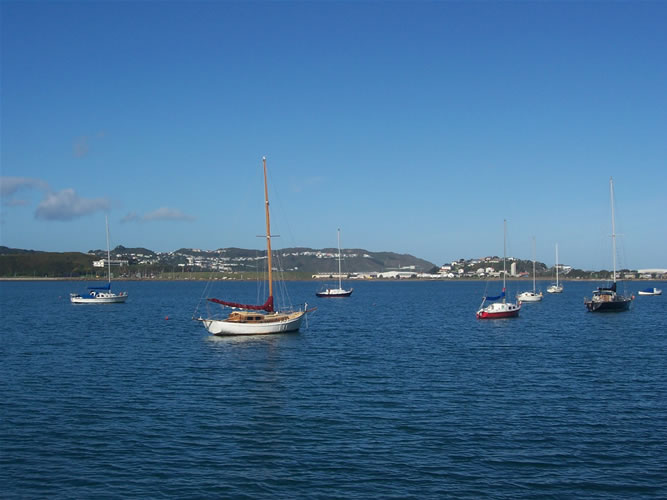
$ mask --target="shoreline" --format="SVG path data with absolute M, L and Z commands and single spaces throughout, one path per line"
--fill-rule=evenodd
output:
M 432 279 L 426 278 L 403 278 L 399 279 L 391 278 L 376 278 L 374 279 L 347 279 L 346 282 L 427 282 L 450 282 L 459 283 L 488 282 L 486 281 L 498 282 L 502 281 L 502 278 L 483 279 L 464 279 L 448 278 L 444 279 L 436 278 Z M 258 281 L 254 278 L 237 278 L 217 279 L 203 278 L 171 278 L 118 278 L 113 280 L 114 283 L 127 282 L 169 282 L 192 281 L 224 281 L 245 282 Z M 17 282 L 40 281 L 44 282 L 53 281 L 86 282 L 107 282 L 107 279 L 96 279 L 76 277 L 0 277 L 0 282 Z M 573 279 L 558 279 L 562 282 L 605 282 L 610 280 L 595 278 L 577 278 Z M 666 280 L 657 278 L 640 279 L 639 278 L 617 280 L 617 282 L 662 282 Z M 286 278 L 284 281 L 326 282 L 329 280 L 323 279 Z M 505 280 L 508 282 L 532 282 L 532 278 L 516 278 Z M 536 278 L 536 282 L 551 282 L 554 280 L 547 278 Z

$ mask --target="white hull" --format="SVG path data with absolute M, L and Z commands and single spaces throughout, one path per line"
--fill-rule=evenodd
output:
M 70 294 L 70 300 L 72 304 L 100 304 L 123 303 L 125 302 L 128 296 L 126 292 L 121 292 L 120 294 L 108 293 L 99 293 L 94 296 L 82 296 L 78 294 Z
M 550 293 L 562 293 L 563 291 L 563 286 L 559 285 L 552 285 L 547 288 L 547 292 Z
M 111 264 L 109 238 L 108 217 L 105 217 L 106 227 L 107 253 L 108 275 L 109 280 L 107 286 L 97 287 L 89 287 L 89 291 L 92 288 L 88 295 L 81 295 L 77 293 L 70 293 L 70 300 L 72 304 L 86 304 L 90 305 L 95 304 L 101 304 L 124 303 L 128 296 L 127 292 L 112 293 L 111 288 Z M 105 291 L 98 291 L 100 290 L 107 290 Z
M 641 290 L 643 291 L 638 291 L 638 295 L 647 296 L 654 296 L 663 294 L 661 289 L 654 288 L 653 291 L 647 291 Z
M 521 302 L 537 302 L 541 301 L 543 297 L 542 293 L 528 292 L 524 292 L 518 295 L 517 294 L 517 299 Z
M 477 319 L 498 319 L 514 317 L 518 317 L 521 307 L 521 303 L 517 304 L 501 302 L 495 302 L 479 309 L 476 315 Z
M 341 288 L 336 289 L 327 289 L 316 293 L 317 297 L 346 297 L 350 296 L 353 291 L 353 289 L 346 290 Z
M 303 311 L 288 314 L 284 320 L 270 321 L 271 314 L 266 315 L 267 320 L 261 322 L 251 323 L 231 321 L 228 319 L 223 320 L 211 319 L 203 319 L 201 320 L 210 334 L 217 335 L 260 335 L 281 333 L 299 330 L 303 319 L 305 315 Z M 282 314 L 278 316 L 286 316 Z

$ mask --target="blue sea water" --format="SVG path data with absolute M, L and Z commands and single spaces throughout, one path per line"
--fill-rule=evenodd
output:
M 318 306 L 301 333 L 249 338 L 212 338 L 192 316 L 205 286 L 203 282 L 124 282 L 114 286 L 131 294 L 126 305 L 74 306 L 68 302 L 68 293 L 82 289 L 80 282 L 1 282 L 0 287 L 0 489 L 4 498 L 513 498 L 665 498 L 667 492 L 667 296 L 636 298 L 632 311 L 613 314 L 589 314 L 582 303 L 595 284 L 566 281 L 563 295 L 546 295 L 542 303 L 525 304 L 518 319 L 483 321 L 474 319 L 486 283 L 358 282 L 350 299 L 315 299 L 316 283 L 289 283 L 292 300 Z M 256 284 L 233 282 L 218 285 L 216 296 L 253 301 Z M 636 293 L 643 284 L 628 283 L 629 290 Z

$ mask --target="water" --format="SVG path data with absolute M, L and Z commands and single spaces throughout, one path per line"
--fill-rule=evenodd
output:
M 131 497 L 228 498 L 658 498 L 667 496 L 667 297 L 638 297 L 630 313 L 588 314 L 582 302 L 594 285 L 566 282 L 563 295 L 546 295 L 542 303 L 524 305 L 519 319 L 484 321 L 474 319 L 485 283 L 358 282 L 350 299 L 315 299 L 316 283 L 290 283 L 291 300 L 319 306 L 302 333 L 250 338 L 213 338 L 191 317 L 205 285 L 200 282 L 118 283 L 115 289 L 131 293 L 126 305 L 74 306 L 68 303 L 68 292 L 81 290 L 81 283 L 53 282 L 27 283 L 1 282 L 2 340 L 0 344 L 0 480 L 3 498 L 127 498 Z M 228 298 L 252 301 L 256 295 L 254 283 L 220 283 Z M 629 283 L 634 293 L 644 285 Z

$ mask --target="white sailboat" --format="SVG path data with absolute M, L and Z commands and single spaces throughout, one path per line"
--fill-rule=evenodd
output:
M 638 295 L 647 296 L 655 296 L 660 295 L 662 294 L 662 290 L 658 288 L 654 287 L 651 287 L 638 291 Z
M 353 288 L 347 289 L 342 288 L 341 256 L 340 237 L 340 228 L 338 228 L 338 288 L 325 287 L 325 288 L 315 293 L 317 297 L 326 298 L 337 298 L 348 297 L 353 293 Z
M 263 162 L 265 206 L 268 277 L 268 285 L 269 295 L 265 303 L 261 305 L 248 305 L 211 298 L 206 300 L 233 309 L 226 319 L 208 318 L 198 318 L 204 325 L 208 332 L 214 335 L 254 335 L 271 334 L 298 331 L 306 314 L 316 309 L 307 309 L 307 304 L 302 310 L 288 310 L 278 311 L 274 308 L 272 262 L 271 237 L 266 163 L 265 156 Z
M 559 282 L 559 275 L 558 252 L 558 244 L 556 244 L 556 266 L 555 264 L 556 272 L 556 283 L 551 285 L 547 288 L 547 292 L 550 293 L 562 293 L 563 291 L 563 287 Z
M 521 302 L 517 303 L 507 302 L 506 299 L 506 220 L 504 220 L 504 240 L 503 263 L 503 286 L 501 294 L 493 297 L 485 296 L 479 309 L 476 314 L 477 319 L 498 319 L 516 317 L 518 316 L 521 308 Z M 492 302 L 485 307 L 486 301 Z M 499 300 L 501 302 L 494 302 Z
M 543 296 L 542 292 L 537 293 L 536 288 L 536 280 L 535 276 L 536 272 L 535 267 L 535 238 L 533 238 L 533 290 L 529 291 L 523 292 L 517 295 L 517 299 L 521 302 L 538 302 L 542 300 Z
M 72 304 L 101 304 L 124 303 L 128 296 L 127 292 L 123 292 L 115 293 L 111 291 L 111 269 L 110 248 L 109 237 L 108 216 L 105 217 L 106 227 L 107 255 L 108 275 L 108 281 L 107 285 L 94 287 L 88 287 L 89 293 L 83 296 L 77 293 L 70 293 L 70 300 Z

